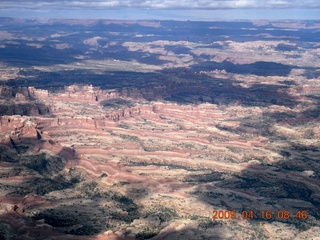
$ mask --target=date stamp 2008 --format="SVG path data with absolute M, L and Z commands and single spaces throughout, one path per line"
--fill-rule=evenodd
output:
M 234 210 L 213 210 L 212 220 L 227 219 L 256 219 L 267 220 L 276 219 L 281 220 L 298 219 L 305 220 L 308 218 L 308 214 L 306 210 L 301 210 L 294 212 L 294 213 L 287 210 L 280 210 L 276 211 L 266 210 L 262 210 L 259 212 L 255 212 L 252 210 L 244 210 L 240 212 L 240 213 Z

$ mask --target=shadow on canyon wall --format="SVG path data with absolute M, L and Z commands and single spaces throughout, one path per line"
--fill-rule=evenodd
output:
M 31 116 L 43 115 L 44 114 L 49 113 L 49 109 L 45 104 L 37 102 L 19 103 L 8 102 L 4 103 L 0 103 L 0 116 L 11 115 Z

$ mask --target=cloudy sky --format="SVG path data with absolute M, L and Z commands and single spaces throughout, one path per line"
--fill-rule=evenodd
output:
M 92 1 L 84 0 L 14 0 L 6 1 L 0 0 L 0 16 L 5 17 L 48 18 L 97 18 L 120 19 L 159 19 L 204 20 L 216 20 L 253 19 L 320 19 L 320 0 L 218 0 L 96 0 Z

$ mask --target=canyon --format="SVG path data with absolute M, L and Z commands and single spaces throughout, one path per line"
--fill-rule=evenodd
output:
M 31 61 L 27 55 L 15 55 L 11 58 L 1 56 L 0 115 L 0 230 L 2 239 L 214 239 L 308 239 L 320 235 L 320 177 L 319 173 L 320 129 L 320 80 L 317 41 L 294 40 L 300 33 L 289 31 L 294 36 L 280 41 L 276 35 L 271 40 L 269 35 L 257 36 L 261 31 L 269 32 L 268 27 L 277 27 L 282 37 L 289 27 L 310 33 L 319 27 L 316 23 L 309 28 L 297 23 L 242 23 L 259 28 L 257 33 L 246 37 L 246 41 L 239 41 L 248 30 L 242 29 L 238 36 L 230 30 L 231 23 L 193 23 L 176 22 L 174 26 L 196 24 L 203 28 L 210 24 L 223 31 L 210 39 L 198 41 L 206 35 L 194 36 L 188 40 L 185 32 L 178 32 L 175 39 L 165 33 L 155 40 L 153 34 L 168 30 L 168 23 L 164 21 L 147 22 L 103 21 L 49 20 L 50 32 L 39 36 L 35 34 L 25 41 L 26 30 L 31 26 L 43 27 L 39 22 L 15 23 L 2 19 L 4 47 L 2 53 L 14 48 L 11 41 L 21 41 L 15 47 L 35 51 L 39 50 L 24 43 L 43 44 L 42 51 L 37 61 Z M 214 211 L 235 211 L 237 218 L 222 216 L 213 219 Z M 65 48 L 54 48 L 52 44 L 68 44 L 72 50 Z M 107 28 L 108 48 L 100 28 Z M 222 40 L 227 28 L 231 40 Z M 43 63 L 42 58 L 47 54 L 54 57 Z M 272 213 L 271 219 L 261 214 L 267 211 Z M 11 31 L 14 25 L 20 31 Z M 137 27 L 143 36 L 137 36 Z M 118 32 L 112 32 L 117 25 Z M 282 215 L 287 210 L 290 215 Z
M 1 99 L 6 101 L 7 107 L 1 118 L 2 174 L 1 183 L 7 195 L 2 198 L 2 212 L 7 222 L 7 235 L 12 234 L 19 225 L 10 218 L 26 221 L 21 228 L 27 227 L 27 233 L 21 234 L 20 239 L 32 239 L 39 234 L 49 234 L 58 238 L 67 237 L 66 233 L 80 235 L 97 234 L 93 237 L 83 239 L 122 239 L 134 239 L 140 236 L 158 236 L 154 239 L 180 237 L 176 228 L 190 229 L 182 232 L 191 236 L 211 237 L 219 228 L 223 237 L 226 230 L 234 229 L 232 233 L 242 237 L 258 230 L 247 220 L 237 220 L 211 221 L 212 209 L 234 209 L 240 213 L 242 209 L 252 209 L 258 212 L 261 207 L 273 210 L 286 209 L 292 212 L 302 208 L 310 213 L 308 220 L 288 220 L 281 223 L 297 235 L 302 226 L 313 226 L 317 221 L 320 182 L 314 169 L 318 169 L 319 117 L 304 115 L 310 107 L 298 105 L 290 108 L 285 106 L 250 107 L 239 104 L 221 106 L 207 102 L 183 105 L 162 100 L 147 101 L 144 97 L 169 96 L 167 88 L 136 89 L 117 91 L 104 90 L 87 85 L 71 85 L 61 91 L 53 93 L 32 87 L 15 89 L 8 87 L 1 88 Z M 279 224 L 265 221 L 259 228 L 265 236 Z M 308 94 L 317 90 L 315 86 L 301 89 L 294 99 L 302 101 L 301 93 Z M 191 230 L 200 224 L 210 225 L 213 230 Z M 194 86 L 188 90 L 182 86 L 178 91 L 200 91 Z M 286 114 L 289 118 L 278 120 L 280 114 Z M 269 126 L 262 117 L 270 119 Z M 301 158 L 308 159 L 308 168 L 305 163 Z M 277 195 L 282 197 L 272 204 Z M 71 222 L 70 216 L 77 216 L 75 220 Z M 105 216 L 117 216 L 115 220 Z M 101 233 L 105 228 L 113 230 Z M 69 235 L 70 239 L 82 239 Z M 278 190 L 273 189 L 276 182 Z M 307 233 L 301 231 L 300 236 Z M 171 95 L 174 88 L 170 87 Z M 289 115 L 295 116 L 294 121 Z M 297 191 L 289 190 L 294 187 Z

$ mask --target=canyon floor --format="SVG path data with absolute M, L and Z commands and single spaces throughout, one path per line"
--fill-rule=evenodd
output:
M 320 86 L 319 39 L 315 37 L 320 28 L 318 23 L 310 24 L 267 22 L 239 23 L 232 23 L 140 22 L 53 20 L 46 25 L 36 22 L 16 22 L 11 19 L 1 19 L 1 37 L 0 135 L 0 239 L 204 239 L 310 239 L 320 236 Z M 199 26 L 203 32 L 190 35 Z M 177 28 L 177 35 L 172 36 L 167 33 Z M 32 35 L 27 29 L 37 29 Z M 48 29 L 45 36 L 40 29 Z M 29 56 L 37 53 L 38 59 Z

